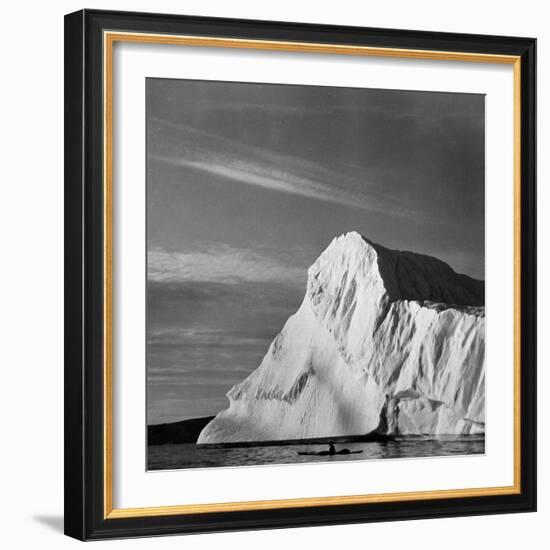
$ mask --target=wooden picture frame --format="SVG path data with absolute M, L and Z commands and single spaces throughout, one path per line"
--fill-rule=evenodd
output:
M 536 40 L 529 38 L 489 36 L 224 19 L 155 14 L 83 10 L 65 17 L 65 533 L 81 540 L 348 523 L 534 511 L 536 507 L 536 237 L 535 176 Z M 514 78 L 514 211 L 508 214 L 514 217 L 514 317 L 514 484 L 506 486 L 314 497 L 237 502 L 130 508 L 116 508 L 113 504 L 113 369 L 113 263 L 118 251 L 113 248 L 113 140 L 113 46 L 120 42 L 295 52 L 512 65 Z

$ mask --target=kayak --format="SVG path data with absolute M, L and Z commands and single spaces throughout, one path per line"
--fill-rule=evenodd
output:
M 342 450 L 331 453 L 329 451 L 311 452 L 298 452 L 297 455 L 320 456 L 329 456 L 340 455 L 359 454 L 363 452 L 362 450 L 355 451 L 351 451 L 348 449 L 342 449 Z

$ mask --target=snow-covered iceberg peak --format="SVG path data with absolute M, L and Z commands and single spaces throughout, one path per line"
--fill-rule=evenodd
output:
M 354 231 L 334 239 L 309 269 L 306 294 L 300 307 L 275 338 L 261 364 L 248 378 L 228 391 L 230 406 L 215 417 L 200 434 L 199 443 L 293 439 L 365 434 L 377 430 L 387 433 L 475 433 L 484 431 L 484 283 L 456 273 L 445 263 L 435 258 L 410 252 L 393 251 L 369 241 Z
M 334 239 L 308 271 L 308 293 L 312 299 L 320 290 L 316 284 L 319 279 L 323 280 L 328 290 L 341 289 L 348 281 L 374 292 L 378 295 L 385 294 L 391 301 L 404 300 L 431 301 L 463 306 L 482 306 L 484 299 L 484 282 L 457 273 L 447 264 L 433 257 L 411 252 L 391 250 L 368 240 L 356 232 L 350 232 Z

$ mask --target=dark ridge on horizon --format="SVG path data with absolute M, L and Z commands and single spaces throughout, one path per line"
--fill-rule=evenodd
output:
M 196 443 L 199 435 L 202 430 L 215 416 L 206 416 L 208 417 L 193 418 L 181 421 L 170 423 L 156 424 L 147 426 L 147 445 L 177 444 L 184 443 Z

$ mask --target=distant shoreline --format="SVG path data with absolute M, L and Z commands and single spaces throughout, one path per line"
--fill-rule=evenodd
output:
M 371 434 L 325 437 L 301 439 L 269 440 L 263 441 L 237 442 L 202 444 L 197 444 L 198 448 L 208 449 L 225 448 L 244 448 L 278 446 L 313 445 L 325 444 L 327 445 L 331 442 L 336 444 L 347 443 L 381 443 L 405 441 L 409 442 L 414 441 L 422 441 L 435 440 L 448 441 L 468 439 L 472 440 L 477 439 L 485 439 L 484 434 L 468 435 L 416 435 L 412 434 L 402 435 L 390 435 L 375 433 L 369 433 Z
M 255 441 L 242 441 L 222 443 L 213 443 L 197 444 L 198 448 L 212 449 L 219 448 L 230 448 L 280 446 L 307 445 L 316 444 L 341 443 L 364 442 L 380 442 L 395 441 L 395 436 L 380 434 L 369 434 L 365 435 L 331 436 L 315 438 L 290 439 Z
M 147 425 L 147 445 L 177 444 L 186 443 L 196 443 L 199 435 L 202 430 L 215 416 L 209 416 L 207 417 L 193 418 L 177 422 L 151 425 Z
M 461 439 L 485 439 L 485 434 L 465 435 L 432 435 L 428 434 L 420 435 L 409 434 L 405 435 L 389 435 L 371 432 L 367 434 L 340 436 L 331 436 L 315 438 L 270 440 L 258 441 L 196 444 L 197 448 L 209 449 L 262 447 L 277 446 L 306 445 L 336 443 L 352 443 L 377 442 L 382 443 L 392 441 L 411 441 L 442 440 L 449 441 Z M 147 444 L 152 445 L 196 443 L 201 431 L 215 416 L 209 416 L 184 420 L 179 422 L 149 425 L 147 433 Z

